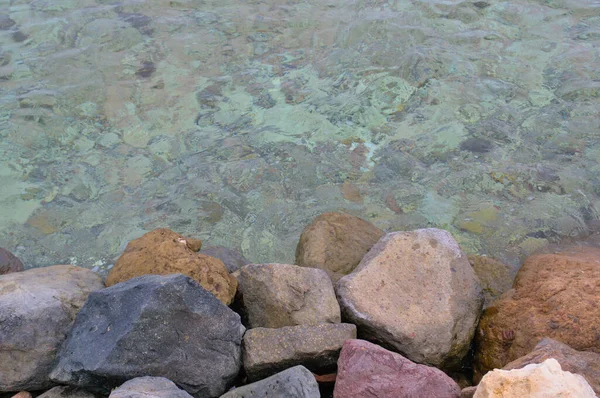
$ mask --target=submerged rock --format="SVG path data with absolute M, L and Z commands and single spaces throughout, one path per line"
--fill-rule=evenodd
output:
M 20 259 L 19 259 L 10 252 L 4 248 L 0 248 L 0 275 L 15 272 L 19 272 L 24 270 L 24 266 Z
M 192 395 L 214 397 L 220 395 L 231 385 L 241 366 L 241 342 L 245 329 L 241 324 L 239 316 L 190 278 L 180 274 L 166 276 L 150 275 L 138 277 L 91 294 L 80 312 L 66 341 L 58 355 L 58 361 L 50 377 L 57 382 L 84 387 L 89 390 L 106 394 L 113 388 L 132 378 L 143 376 L 166 377 L 179 385 Z
M 104 287 L 100 276 L 90 270 L 69 265 L 57 265 L 48 267 L 32 269 L 0 276 L 0 391 L 39 390 L 50 387 L 54 384 L 49 379 L 49 374 L 52 368 L 56 353 L 65 339 L 78 312 L 91 292 Z
M 272 376 L 248 385 L 237 388 L 221 396 L 220 398 L 262 398 L 266 397 L 307 398 L 320 398 L 319 388 L 315 378 L 309 370 L 302 366 L 294 366 Z
M 465 255 L 449 233 L 439 229 L 423 229 L 410 232 L 397 232 L 388 234 L 378 242 L 364 258 L 354 272 L 338 281 L 336 289 L 344 319 L 358 326 L 358 337 L 375 341 L 404 355 L 412 361 L 447 368 L 456 368 L 466 354 L 473 336 L 483 302 L 483 297 L 479 281 Z
M 164 228 L 160 228 L 147 233 L 139 238 L 129 242 L 124 252 L 111 270 L 106 281 L 108 287 L 135 277 L 150 274 L 156 274 L 163 275 L 179 273 L 189 276 L 227 305 L 231 304 L 237 288 L 237 280 L 230 276 L 225 266 L 221 260 L 196 252 L 200 250 L 202 242 L 196 239 L 187 238 L 170 230 Z
M 226 267 L 229 273 L 235 272 L 240 268 L 250 263 L 250 262 L 241 255 L 238 251 L 228 248 L 221 246 L 210 246 L 203 249 L 201 253 L 218 259 L 222 261 Z
M 437 368 L 416 364 L 399 354 L 386 350 L 381 347 L 363 340 L 347 340 L 344 344 L 338 363 L 338 373 L 334 391 L 334 398 L 360 398 L 383 397 L 406 398 L 459 398 L 461 390 L 459 386 L 449 377 Z

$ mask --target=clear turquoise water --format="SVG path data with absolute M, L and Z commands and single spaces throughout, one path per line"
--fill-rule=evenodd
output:
M 302 228 L 321 212 L 339 210 L 360 216 L 389 231 L 438 226 L 449 230 L 468 252 L 490 255 L 516 265 L 523 256 L 562 239 L 584 239 L 598 230 L 600 181 L 600 0 L 434 1 L 349 1 L 335 0 L 289 1 L 205 1 L 0 0 L 0 245 L 16 253 L 29 267 L 69 262 L 103 271 L 113 263 L 128 241 L 156 227 L 167 227 L 205 242 L 236 248 L 253 262 L 293 262 L 295 246 Z

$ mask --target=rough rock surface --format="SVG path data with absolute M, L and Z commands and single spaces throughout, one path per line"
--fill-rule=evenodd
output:
M 303 325 L 276 329 L 258 328 L 248 330 L 244 336 L 243 343 L 243 356 L 244 368 L 250 380 L 257 380 L 273 374 L 295 365 L 302 365 L 317 373 L 326 373 L 334 370 L 341 349 L 346 339 L 356 339 L 356 326 L 351 324 L 322 324 L 318 325 Z
M 556 359 L 561 366 L 562 370 L 578 374 L 584 377 L 599 397 L 600 395 L 600 354 L 594 352 L 584 351 L 577 351 L 566 345 L 550 338 L 543 338 L 536 346 L 532 352 L 509 363 L 503 369 L 505 370 L 518 369 L 533 363 L 540 363 L 550 358 Z
M 15 256 L 10 252 L 4 248 L 0 248 L 0 275 L 15 272 L 19 272 L 24 270 L 24 266 L 22 262 Z
M 340 310 L 331 281 L 323 270 L 284 264 L 250 264 L 241 268 L 239 275 L 239 286 L 243 299 L 243 308 L 251 328 L 261 327 L 274 328 L 297 325 L 313 325 L 323 323 L 339 323 L 341 319 Z
M 163 377 L 153 377 L 147 376 L 135 378 L 124 383 L 119 387 L 113 390 L 110 394 L 109 398 L 192 398 L 192 396 L 186 392 L 180 389 L 171 381 Z
M 582 376 L 568 372 L 562 370 L 559 363 L 554 359 L 548 359 L 540 364 L 530 364 L 521 369 L 507 370 L 497 369 L 486 374 L 477 387 L 474 398 L 554 398 L 558 397 L 565 398 L 595 398 L 596 396 L 593 390 Z
M 334 398 L 360 398 L 383 397 L 406 398 L 459 398 L 461 392 L 460 387 L 449 377 L 437 368 L 416 364 L 399 354 L 387 350 L 379 346 L 363 340 L 347 340 L 344 344 L 338 362 L 338 373 L 334 391 Z
M 209 246 L 202 249 L 201 253 L 218 259 L 222 261 L 226 267 L 229 273 L 235 272 L 240 268 L 250 263 L 247 259 L 242 256 L 238 251 L 228 248 L 221 246 Z
M 168 229 L 160 228 L 147 233 L 139 238 L 129 242 L 124 252 L 117 261 L 107 277 L 106 284 L 110 286 L 136 277 L 148 274 L 155 274 L 164 275 L 180 273 L 188 276 L 200 283 L 204 288 L 215 295 L 219 300 L 228 305 L 232 302 L 237 286 L 236 278 L 230 276 L 225 266 L 221 260 L 197 252 L 201 246 L 201 242 L 196 239 L 187 238 Z
M 489 370 L 501 368 L 509 362 L 529 353 L 543 337 L 547 337 L 560 341 L 577 350 L 600 352 L 600 304 L 600 249 L 588 247 L 555 254 L 547 254 L 530 256 L 518 272 L 512 289 L 508 291 L 483 312 L 475 338 L 476 348 L 474 365 L 476 382 Z
M 477 388 L 476 386 L 469 386 L 471 387 L 466 387 L 461 390 L 461 393 L 460 398 L 473 398 Z
M 80 386 L 94 392 L 107 393 L 113 388 L 132 378 L 144 376 L 167 377 L 190 393 L 200 396 L 219 396 L 229 387 L 238 373 L 241 363 L 241 342 L 245 329 L 241 324 L 239 316 L 190 278 L 180 274 L 166 276 L 150 275 L 138 277 L 91 294 L 78 315 L 66 341 L 58 355 L 57 365 L 50 375 L 52 379 L 61 383 Z
M 319 388 L 315 378 L 309 370 L 302 366 L 295 366 L 262 380 L 233 390 L 221 396 L 220 398 L 254 398 L 275 397 L 296 398 L 320 398 Z
M 360 262 L 363 257 L 370 249 L 385 233 L 374 225 L 360 218 L 348 214 L 336 212 L 328 212 L 318 216 L 302 232 L 296 251 L 296 264 L 305 267 L 324 269 L 334 282 L 353 271 Z
M 484 308 L 486 308 L 503 293 L 509 290 L 512 286 L 514 274 L 510 266 L 488 257 L 476 255 L 469 255 L 468 258 L 480 282 L 484 295 Z
M 401 353 L 414 362 L 427 364 L 448 369 L 457 367 L 468 351 L 483 302 L 483 297 L 479 282 L 466 256 L 449 233 L 438 229 L 423 229 L 410 232 L 397 232 L 388 234 L 378 242 L 364 258 L 354 272 L 338 281 L 336 290 L 344 319 L 358 326 L 358 337 L 373 341 Z
M 71 386 L 57 386 L 47 391 L 41 395 L 36 398 L 96 398 L 96 395 L 79 388 Z
M 57 351 L 65 339 L 78 311 L 84 304 L 90 292 L 103 288 L 104 284 L 99 276 L 90 270 L 69 265 L 56 265 L 48 267 L 32 269 L 0 276 L 0 391 L 39 390 L 52 387 L 49 377 Z

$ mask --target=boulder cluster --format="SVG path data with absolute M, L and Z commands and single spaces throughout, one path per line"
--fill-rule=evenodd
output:
M 317 217 L 302 233 L 296 250 L 296 264 L 251 264 L 233 250 L 221 247 L 202 248 L 201 242 L 166 229 L 156 229 L 129 243 L 105 280 L 89 269 L 68 265 L 26 269 L 12 253 L 0 248 L 0 397 L 81 398 L 205 397 L 238 398 L 279 397 L 391 398 L 528 397 L 597 397 L 600 387 L 600 249 L 586 247 L 529 257 L 515 276 L 507 265 L 483 256 L 467 256 L 449 233 L 438 228 L 385 233 L 366 221 L 344 213 L 326 213 Z

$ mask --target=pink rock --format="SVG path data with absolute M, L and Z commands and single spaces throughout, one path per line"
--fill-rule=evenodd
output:
M 432 397 L 441 398 L 459 398 L 461 394 L 461 389 L 453 380 L 440 370 L 429 366 L 417 364 L 396 353 L 387 350 L 379 346 L 363 340 L 351 339 L 344 343 L 338 362 L 338 372 L 334 392 L 334 398 L 404 398 L 428 398 Z

